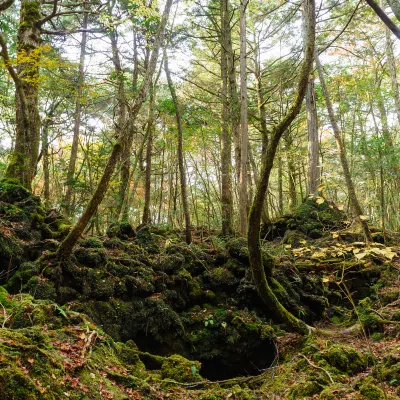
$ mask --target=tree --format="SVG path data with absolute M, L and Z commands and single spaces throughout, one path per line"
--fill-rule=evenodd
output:
M 63 260 L 67 259 L 70 255 L 74 246 L 79 239 L 90 220 L 97 210 L 106 193 L 111 177 L 123 148 L 121 141 L 126 140 L 125 135 L 130 136 L 133 132 L 130 125 L 134 122 L 146 98 L 157 63 L 159 51 L 163 41 L 164 33 L 167 23 L 172 3 L 172 0 L 167 0 L 161 20 L 158 27 L 154 43 L 153 49 L 145 76 L 137 93 L 133 104 L 131 107 L 128 120 L 122 128 L 113 147 L 102 176 L 98 185 L 86 209 L 68 235 L 60 245 L 57 251 L 57 255 L 58 259 Z
M 240 7 L 240 60 L 241 104 L 241 117 L 240 121 L 241 131 L 240 173 L 239 180 L 239 197 L 240 231 L 243 236 L 247 233 L 248 221 L 248 195 L 247 174 L 248 152 L 248 130 L 247 95 L 247 57 L 246 42 L 247 38 L 246 31 L 246 9 L 248 2 L 247 0 L 241 0 Z
M 73 184 L 76 166 L 78 151 L 79 138 L 81 122 L 82 97 L 84 84 L 85 62 L 87 38 L 88 34 L 87 32 L 88 22 L 88 13 L 86 12 L 83 18 L 82 29 L 83 29 L 80 46 L 80 56 L 78 72 L 78 77 L 76 91 L 73 137 L 71 149 L 71 153 L 68 165 L 66 184 L 66 191 L 64 201 L 64 211 L 67 216 L 71 215 L 71 199 L 74 185 Z M 84 9 L 88 8 L 86 6 L 87 2 L 85 1 Z
M 350 202 L 359 221 L 364 231 L 367 241 L 372 242 L 372 237 L 365 217 L 357 197 L 356 192 L 349 168 L 346 152 L 342 139 L 337 121 L 330 98 L 321 64 L 319 60 L 319 57 L 316 53 L 315 60 L 322 89 L 324 98 L 328 112 L 330 121 L 339 152 L 339 155 L 348 191 Z
M 188 203 L 187 191 L 186 178 L 186 173 L 184 165 L 183 140 L 183 132 L 181 112 L 176 93 L 171 76 L 168 65 L 168 58 L 165 51 L 164 60 L 164 67 L 172 99 L 174 104 L 178 134 L 178 147 L 177 151 L 179 172 L 180 180 L 181 194 L 181 198 L 185 222 L 185 233 L 186 243 L 190 244 L 192 240 L 191 236 L 190 217 Z
M 284 308 L 275 295 L 271 287 L 271 282 L 273 282 L 271 262 L 264 266 L 260 238 L 260 225 L 262 209 L 277 149 L 281 138 L 283 134 L 299 113 L 306 91 L 314 54 L 315 40 L 315 4 L 314 0 L 306 0 L 305 7 L 307 26 L 307 30 L 304 60 L 299 75 L 299 80 L 296 92 L 295 97 L 288 112 L 274 128 L 271 136 L 263 163 L 260 179 L 256 187 L 256 191 L 250 211 L 249 220 L 249 226 L 247 238 L 248 244 L 250 264 L 251 269 L 256 288 L 261 298 L 275 318 L 283 322 L 289 327 L 302 333 L 309 333 L 309 328 L 305 323 L 294 316 Z
M 221 57 L 221 95 L 222 101 L 221 124 L 221 199 L 222 235 L 227 236 L 231 235 L 233 231 L 232 222 L 232 209 L 233 205 L 232 184 L 231 168 L 232 162 L 231 150 L 232 142 L 232 138 L 230 134 L 228 125 L 229 117 L 228 82 L 229 78 L 228 61 L 229 54 L 227 50 L 229 46 L 229 35 L 230 33 L 228 0 L 220 0 L 220 12 L 221 30 L 220 35 Z

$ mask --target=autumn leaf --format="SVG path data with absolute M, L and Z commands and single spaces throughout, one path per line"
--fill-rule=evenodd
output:
M 360 260 L 366 256 L 368 254 L 365 252 L 361 252 L 363 253 L 359 253 L 355 254 L 355 257 Z

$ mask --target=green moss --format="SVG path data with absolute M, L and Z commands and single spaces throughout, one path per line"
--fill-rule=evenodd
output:
M 377 386 L 371 383 L 367 383 L 363 385 L 362 385 L 360 389 L 359 395 L 357 395 L 356 399 L 359 400 L 385 400 L 386 398 L 385 394 L 382 389 L 381 389 Z
M 230 256 L 245 264 L 249 264 L 249 256 L 246 239 L 242 238 L 237 238 L 239 239 L 233 239 L 227 242 L 226 247 Z
M 40 398 L 39 393 L 33 382 L 27 375 L 23 374 L 20 370 L 15 367 L 11 366 L 7 366 L 0 369 L 0 398 L 10 400 L 35 400 Z
M 228 287 L 233 285 L 237 282 L 235 277 L 232 273 L 232 272 L 227 269 L 223 267 L 217 267 L 206 274 L 207 278 L 209 279 L 210 285 L 214 288 L 220 287 L 220 286 L 224 287 Z
M 80 243 L 81 246 L 87 248 L 103 248 L 103 242 L 99 239 L 95 237 L 90 237 Z
M 320 361 L 318 362 L 324 361 L 331 367 L 342 373 L 345 373 L 349 375 L 353 375 L 360 372 L 364 371 L 372 362 L 370 356 L 364 353 L 359 352 L 355 349 L 351 347 L 339 345 L 333 345 L 333 346 L 314 355 L 315 360 Z
M 310 397 L 321 392 L 323 390 L 323 386 L 319 383 L 315 381 L 311 380 L 304 380 L 306 381 L 299 382 L 292 386 L 289 397 L 291 399 L 298 399 L 306 397 Z
M 56 290 L 53 283 L 49 279 L 37 276 L 32 276 L 24 287 L 24 289 L 31 294 L 34 298 L 39 299 L 56 300 Z
M 351 387 L 340 384 L 334 384 L 323 390 L 320 394 L 319 399 L 322 400 L 341 400 L 345 398 L 349 395 L 354 392 L 354 391 Z
M 178 382 L 194 382 L 203 380 L 199 373 L 201 366 L 200 362 L 196 361 L 191 361 L 179 355 L 175 354 L 165 359 L 162 365 L 161 369 L 162 379 L 172 379 Z

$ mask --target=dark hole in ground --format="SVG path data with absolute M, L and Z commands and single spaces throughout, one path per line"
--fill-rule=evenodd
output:
M 134 340 L 140 350 L 152 354 L 166 357 L 173 354 L 179 354 L 189 359 L 200 361 L 202 365 L 200 372 L 201 376 L 212 381 L 216 381 L 243 376 L 259 375 L 265 369 L 270 367 L 274 360 L 276 355 L 276 350 L 272 341 L 265 340 L 249 349 L 244 342 L 242 349 L 239 342 L 235 352 L 217 350 L 219 354 L 211 358 L 207 358 L 207 354 L 213 354 L 216 349 L 211 348 L 206 352 L 206 357 L 193 356 L 187 348 L 184 348 L 176 342 L 173 348 L 167 344 L 157 342 L 153 337 L 142 334 L 137 336 Z M 153 358 L 145 356 L 141 358 L 147 369 L 151 370 L 160 369 L 159 363 Z
M 276 355 L 275 345 L 271 342 L 264 341 L 260 346 L 250 349 L 243 348 L 241 353 L 230 353 L 211 359 L 198 359 L 203 364 L 200 372 L 203 377 L 213 381 L 222 380 L 242 376 L 247 376 L 258 375 L 264 370 L 270 367 L 274 360 Z

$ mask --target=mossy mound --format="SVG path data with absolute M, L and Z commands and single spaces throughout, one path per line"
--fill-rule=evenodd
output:
M 326 200 L 321 202 L 320 198 L 314 197 L 306 199 L 296 210 L 293 214 L 283 216 L 274 221 L 263 226 L 262 231 L 262 237 L 271 240 L 278 238 L 283 238 L 287 235 L 285 240 L 289 245 L 291 241 L 295 242 L 301 240 L 300 236 L 303 234 L 312 239 L 320 238 L 330 231 L 346 227 L 347 216 L 343 211 L 339 210 L 335 204 Z M 297 231 L 301 233 L 296 235 L 287 233 L 287 231 Z
M 201 367 L 201 363 L 197 361 L 192 361 L 188 360 L 180 355 L 172 355 L 165 359 L 164 360 L 161 367 L 161 374 L 164 379 L 168 378 L 178 382 L 194 382 L 203 380 L 199 373 Z
M 332 346 L 324 350 L 314 354 L 314 358 L 321 367 L 325 367 L 331 370 L 335 373 L 344 373 L 351 376 L 363 371 L 367 369 L 368 367 L 373 365 L 373 359 L 370 354 L 358 351 L 352 347 L 340 345 L 332 345 Z

